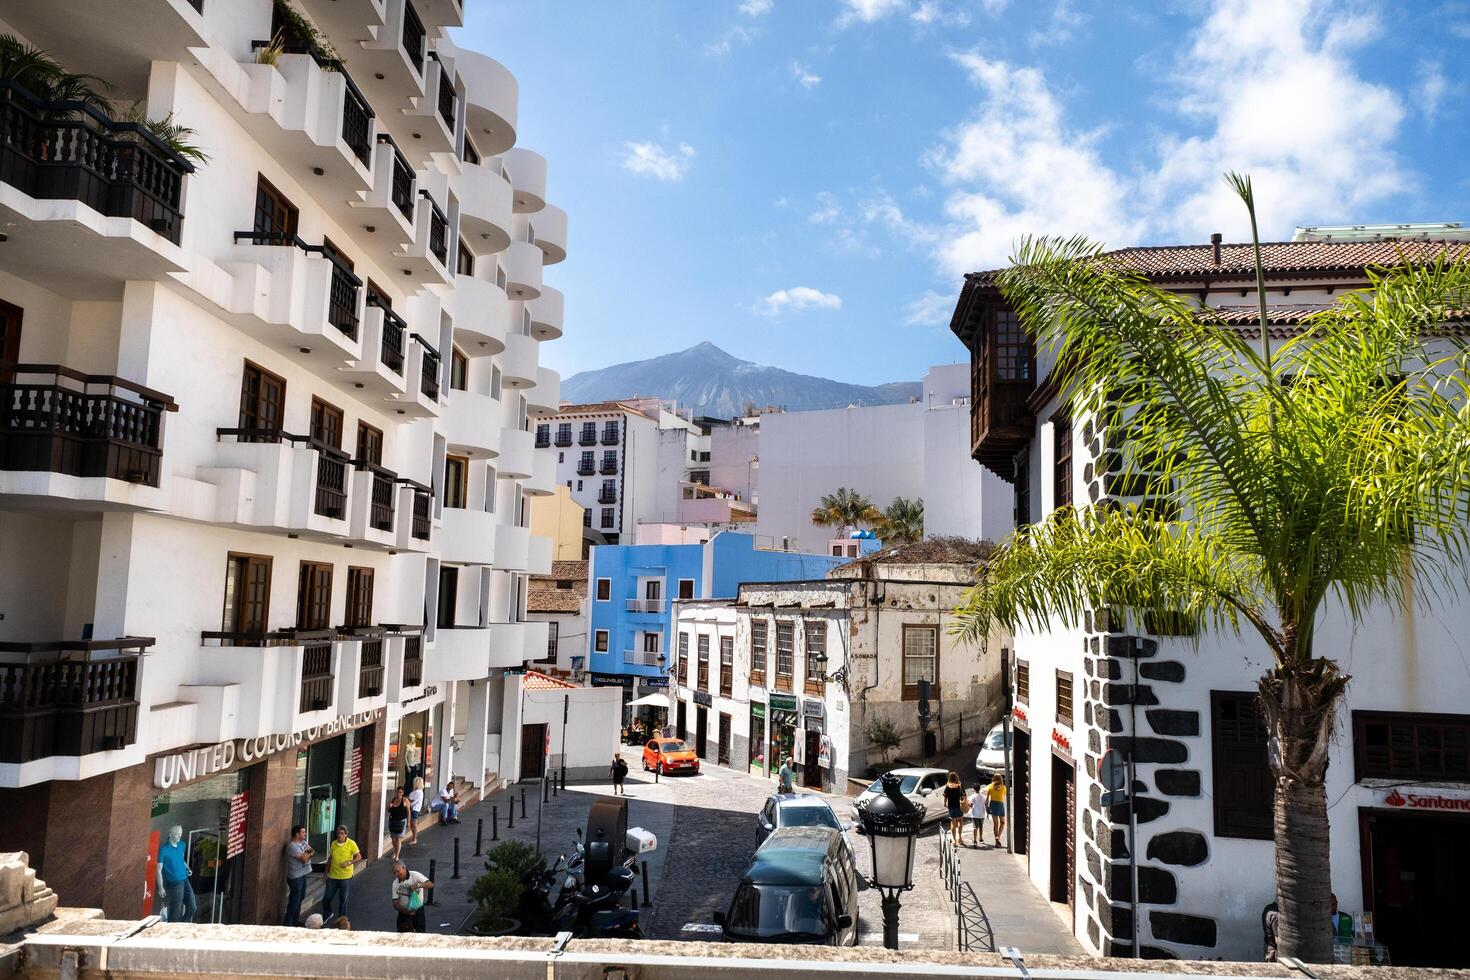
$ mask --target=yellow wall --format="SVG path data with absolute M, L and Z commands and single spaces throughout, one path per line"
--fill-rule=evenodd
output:
M 531 502 L 531 533 L 536 536 L 550 537 L 553 542 L 553 560 L 579 560 L 583 558 L 582 547 L 584 523 L 584 508 L 571 500 L 569 488 L 558 484 L 553 495 L 532 497 Z

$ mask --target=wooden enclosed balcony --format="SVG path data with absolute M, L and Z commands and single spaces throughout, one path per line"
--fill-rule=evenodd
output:
M 0 762 L 21 764 L 55 756 L 79 756 L 125 748 L 136 741 L 141 652 L 155 642 L 154 638 L 127 637 L 104 641 L 60 641 L 37 643 L 0 642 Z

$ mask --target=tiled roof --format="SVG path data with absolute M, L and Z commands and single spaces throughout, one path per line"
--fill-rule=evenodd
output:
M 564 580 L 568 579 L 585 581 L 587 577 L 589 561 L 585 560 L 561 560 L 552 562 L 552 570 L 550 578 Z
M 535 613 L 578 613 L 586 593 L 570 589 L 549 589 L 527 588 L 527 611 Z
M 537 671 L 527 670 L 524 676 L 523 689 L 528 690 L 551 690 L 578 689 L 578 685 L 555 678 Z
M 886 547 L 838 567 L 845 568 L 874 563 L 909 564 L 961 564 L 973 567 L 988 558 L 995 546 L 989 541 L 969 539 L 959 537 L 942 536 L 927 538 L 911 543 Z
M 1453 259 L 1470 260 L 1470 243 L 1416 240 L 1386 241 L 1302 241 L 1268 242 L 1261 245 L 1263 267 L 1268 276 L 1360 274 L 1365 268 L 1426 263 L 1446 253 Z M 1105 259 L 1121 267 L 1160 281 L 1188 280 L 1206 277 L 1249 277 L 1254 275 L 1253 246 L 1249 243 L 1222 243 L 1220 263 L 1215 263 L 1212 243 L 1184 245 L 1131 247 L 1103 253 Z M 993 283 L 1000 269 L 972 273 L 965 278 L 982 285 Z
M 626 413 L 644 415 L 638 409 L 631 405 L 617 401 L 604 401 L 595 403 L 564 403 L 559 406 L 557 416 L 576 415 L 600 415 Z

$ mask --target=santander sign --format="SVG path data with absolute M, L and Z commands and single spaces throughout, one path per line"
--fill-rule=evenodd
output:
M 1442 795 L 1430 795 L 1411 792 L 1401 793 L 1398 788 L 1393 788 L 1385 795 L 1383 802 L 1387 807 L 1406 809 L 1429 810 L 1442 810 L 1470 812 L 1470 798 L 1451 797 Z

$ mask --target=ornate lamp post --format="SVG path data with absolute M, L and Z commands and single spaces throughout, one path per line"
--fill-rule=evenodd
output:
M 870 844 L 872 861 L 871 884 L 880 891 L 884 925 L 884 947 L 898 950 L 898 935 L 899 893 L 911 889 L 916 841 L 922 825 L 923 810 L 904 797 L 900 791 L 901 777 L 886 772 L 880 777 L 883 793 L 859 806 L 861 827 Z

